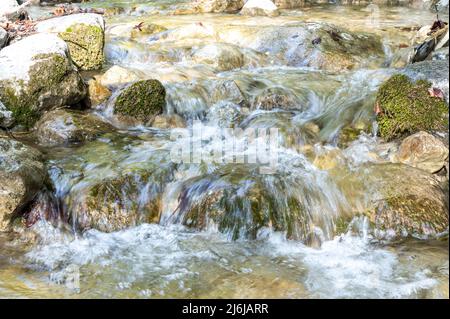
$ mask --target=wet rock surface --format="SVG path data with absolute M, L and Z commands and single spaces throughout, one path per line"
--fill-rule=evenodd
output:
M 86 96 L 86 87 L 70 58 L 67 45 L 60 39 L 54 35 L 38 34 L 26 38 L 11 45 L 0 51 L 0 98 L 6 108 L 13 113 L 13 117 L 16 123 L 22 125 L 27 128 L 31 127 L 44 111 L 61 106 L 73 105 L 81 101 Z
M 36 197 L 38 193 L 45 189 L 46 185 L 49 181 L 43 155 L 37 150 L 13 139 L 0 137 L 0 232 L 9 230 L 13 219 L 20 217 L 22 212 L 31 201 Z

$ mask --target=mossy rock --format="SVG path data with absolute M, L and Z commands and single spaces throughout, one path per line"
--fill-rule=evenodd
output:
M 76 212 L 69 217 L 69 221 L 75 224 L 81 230 L 96 229 L 105 232 L 111 232 L 116 231 L 144 223 L 158 223 L 162 210 L 162 193 L 166 184 L 173 180 L 173 164 L 167 167 L 157 167 L 152 170 L 141 169 L 125 172 L 121 175 L 104 179 L 84 190 L 85 194 L 77 200 L 75 196 L 69 204 L 71 211 Z M 143 196 L 147 191 L 147 197 Z
M 287 238 L 306 242 L 313 232 L 314 223 L 321 224 L 321 220 L 315 219 L 308 207 L 309 201 L 314 201 L 313 196 L 303 180 L 297 179 L 287 175 L 273 176 L 260 175 L 258 167 L 254 165 L 235 164 L 220 167 L 215 172 L 187 180 L 183 185 L 180 193 L 178 208 L 174 213 L 175 221 L 196 229 L 205 229 L 211 226 L 226 234 L 233 240 L 244 238 L 255 239 L 260 229 L 267 226 L 275 231 L 285 232 Z
M 373 229 L 380 232 L 381 238 L 385 233 L 389 237 L 401 237 L 413 236 L 419 238 L 426 238 L 430 236 L 436 236 L 448 229 L 448 210 L 447 195 L 438 179 L 432 174 L 406 165 L 387 163 L 383 164 L 371 164 L 360 168 L 359 172 L 352 172 L 357 179 L 353 181 L 351 191 L 355 198 L 360 198 L 360 203 L 367 201 L 367 205 L 356 205 L 358 213 L 368 217 Z
M 80 23 L 72 26 L 66 29 L 66 31 L 58 34 L 68 44 L 72 60 L 77 67 L 82 70 L 96 70 L 102 67 L 104 60 L 104 55 L 103 51 L 104 47 L 104 33 L 103 29 L 97 26 Z
M 65 105 L 71 105 L 79 102 L 85 97 L 87 90 L 85 85 L 80 76 L 73 68 L 69 60 L 64 56 L 57 54 L 39 54 L 33 57 L 34 64 L 32 64 L 28 72 L 28 80 L 6 80 L 0 81 L 0 99 L 3 103 L 12 113 L 16 124 L 21 125 L 27 129 L 33 126 L 45 110 Z
M 421 80 L 413 82 L 405 75 L 397 74 L 382 84 L 378 92 L 377 102 L 382 111 L 377 118 L 380 136 L 388 141 L 401 137 L 407 134 L 412 134 L 421 131 L 448 130 L 448 107 L 442 99 L 430 96 L 428 91 L 432 84 L 427 81 Z
M 114 113 L 120 117 L 125 118 L 131 118 L 132 120 L 136 120 L 144 124 L 152 121 L 159 114 L 163 113 L 166 102 L 165 100 L 166 92 L 165 87 L 157 80 L 152 79 L 148 80 L 139 81 L 127 87 L 120 93 L 115 102 Z

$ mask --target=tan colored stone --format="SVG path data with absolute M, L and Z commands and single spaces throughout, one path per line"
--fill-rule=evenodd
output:
M 424 170 L 431 173 L 435 173 L 444 167 L 446 159 L 448 158 L 449 152 L 448 148 L 438 139 L 429 133 L 424 132 L 420 132 L 406 138 L 401 144 L 395 158 L 396 161 Z

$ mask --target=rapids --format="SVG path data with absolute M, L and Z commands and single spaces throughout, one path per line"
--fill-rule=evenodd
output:
M 436 16 L 431 12 L 405 7 L 381 7 L 375 22 L 370 19 L 370 10 L 363 6 L 345 6 L 327 5 L 281 12 L 280 17 L 250 17 L 220 14 L 174 15 L 188 1 L 172 0 L 94 0 L 81 6 L 97 8 L 122 7 L 121 13 L 106 17 L 106 70 L 115 64 L 133 70 L 140 78 L 158 78 L 167 89 L 167 113 L 181 115 L 189 128 L 200 125 L 207 137 L 202 149 L 204 157 L 212 154 L 234 137 L 226 133 L 220 142 L 212 138 L 223 133 L 222 128 L 237 125 L 244 129 L 278 128 L 280 133 L 277 150 L 277 174 L 261 174 L 260 165 L 230 163 L 226 153 L 209 163 L 173 163 L 170 159 L 172 147 L 191 143 L 184 137 L 176 134 L 177 130 L 121 125 L 114 116 L 109 102 L 99 105 L 92 112 L 119 127 L 118 131 L 79 146 L 43 148 L 54 190 L 41 199 L 70 223 L 69 227 L 56 227 L 57 221 L 39 221 L 31 227 L 42 239 L 36 246 L 29 246 L 0 234 L 0 297 L 34 298 L 397 298 L 448 298 L 449 265 L 447 239 L 422 241 L 414 239 L 391 241 L 374 233 L 365 218 L 355 218 L 344 235 L 334 236 L 339 218 L 376 197 L 379 190 L 366 181 L 366 165 L 373 162 L 377 139 L 372 133 L 363 134 L 345 150 L 337 144 L 339 130 L 350 124 L 372 125 L 374 98 L 379 85 L 395 71 L 388 66 L 400 45 L 409 41 L 416 27 L 431 23 Z M 355 70 L 341 72 L 318 70 L 307 65 L 292 65 L 290 58 L 295 49 L 271 44 L 277 27 L 293 28 L 304 22 L 311 23 L 324 22 L 356 32 L 369 32 L 382 38 L 383 57 L 358 52 L 363 60 Z M 127 222 L 128 228 L 116 231 L 116 221 L 102 220 L 96 225 L 98 230 L 79 231 L 79 226 L 90 221 L 86 207 L 94 188 L 127 175 L 133 182 L 118 195 L 123 203 L 122 209 L 135 211 L 136 218 Z M 228 80 L 235 80 L 247 101 L 255 101 L 263 91 L 273 87 L 288 93 L 293 109 L 253 109 L 248 105 L 240 105 L 240 96 L 210 93 Z M 243 59 L 226 59 L 220 66 L 205 62 L 200 54 L 218 43 Z M 342 159 L 333 170 L 322 170 L 314 159 L 316 155 L 342 149 Z M 168 31 L 132 39 L 129 35 L 135 25 L 142 21 L 164 26 Z M 156 200 L 162 212 L 157 224 L 142 218 Z M 45 15 L 53 8 L 41 7 L 30 10 L 33 17 Z M 233 213 L 225 219 L 206 213 L 207 209 Z M 301 216 L 293 216 L 292 207 L 301 206 Z M 220 203 L 210 203 L 218 193 L 222 195 Z M 223 105 L 234 111 L 220 114 Z M 234 143 L 238 145 L 246 141 L 237 138 Z

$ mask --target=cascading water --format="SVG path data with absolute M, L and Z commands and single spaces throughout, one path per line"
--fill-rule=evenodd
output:
M 157 78 L 164 84 L 167 92 L 166 114 L 181 116 L 185 128 L 161 129 L 140 125 L 123 125 L 111 110 L 121 88 L 117 87 L 108 101 L 96 107 L 92 113 L 119 128 L 78 146 L 44 148 L 54 189 L 37 199 L 26 220 L 39 241 L 33 247 L 17 253 L 14 244 L 0 238 L 0 246 L 5 247 L 0 254 L 0 296 L 75 297 L 159 297 L 204 298 L 208 297 L 337 298 L 415 298 L 448 296 L 448 251 L 444 242 L 430 241 L 427 247 L 415 240 L 385 244 L 386 237 L 374 232 L 367 218 L 359 216 L 379 195 L 381 179 L 397 173 L 396 165 L 374 166 L 370 164 L 389 156 L 389 151 L 378 151 L 376 134 L 371 134 L 375 95 L 379 85 L 395 71 L 382 67 L 387 57 L 358 52 L 364 60 L 355 71 L 319 70 L 303 61 L 296 42 L 318 26 L 312 22 L 323 19 L 341 26 L 352 18 L 356 30 L 366 14 L 361 10 L 327 8 L 306 13 L 294 10 L 275 19 L 222 15 L 168 15 L 163 13 L 185 5 L 184 1 L 133 1 L 137 8 L 109 18 L 106 36 L 107 63 L 129 68 L 139 78 Z M 249 130 L 266 130 L 278 128 L 275 149 L 277 164 L 273 171 L 262 173 L 269 163 L 239 161 L 258 157 L 247 137 L 237 134 Z M 131 40 L 128 33 L 142 20 L 164 25 L 168 30 Z M 381 22 L 384 28 L 394 28 L 427 18 L 412 10 L 407 22 L 386 8 L 386 17 Z M 342 146 L 338 133 L 348 125 L 361 125 L 366 132 L 349 145 Z M 173 150 L 187 145 L 195 145 L 188 150 L 197 154 L 199 161 L 173 161 Z M 130 8 L 130 1 L 92 1 L 89 6 L 118 6 Z M 383 34 L 392 44 L 401 41 L 408 35 L 386 34 L 376 27 L 371 32 Z M 205 53 L 227 51 L 216 65 L 204 59 Z M 72 273 L 79 274 L 80 288 L 70 287 Z M 290 38 L 292 42 L 270 43 L 282 35 Z M 311 23 L 300 32 L 297 19 Z M 201 138 L 191 136 L 197 126 L 202 132 Z M 351 16 L 343 22 L 341 9 Z M 17 264 L 7 262 L 14 253 Z M 284 34 L 276 31 L 281 24 Z

